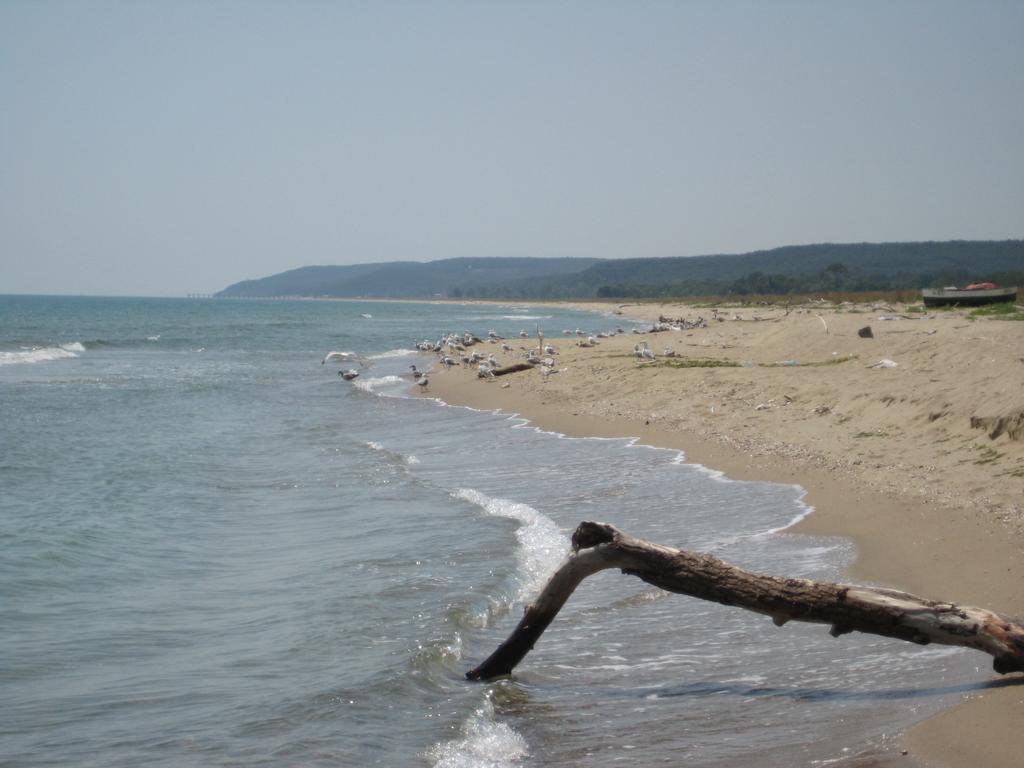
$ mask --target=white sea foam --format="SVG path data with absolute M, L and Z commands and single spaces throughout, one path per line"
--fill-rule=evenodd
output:
M 367 359 L 372 360 L 380 360 L 384 359 L 417 355 L 419 352 L 413 349 L 393 349 L 388 351 L 367 356 Z
M 504 315 L 501 319 L 514 320 L 533 320 L 550 319 L 554 316 L 548 315 Z
M 389 375 L 381 377 L 376 377 L 365 379 L 357 379 L 352 382 L 355 387 L 368 392 L 375 393 L 378 388 L 402 383 L 403 379 L 396 375 Z
M 85 347 L 79 342 L 73 342 L 55 346 L 24 348 L 17 351 L 6 351 L 0 352 L 0 365 L 38 363 L 78 357 L 78 353 L 85 352 Z
M 411 465 L 415 465 L 421 463 L 419 458 L 412 454 L 403 454 L 391 450 L 376 441 L 367 441 L 364 445 L 376 451 L 389 454 L 398 458 L 406 464 Z
M 460 737 L 437 745 L 428 752 L 427 757 L 432 760 L 434 768 L 512 768 L 528 756 L 529 750 L 525 738 L 507 724 L 494 721 L 494 704 L 488 699 L 463 725 Z
M 525 601 L 537 593 L 561 562 L 570 543 L 568 537 L 563 534 L 552 520 L 528 505 L 505 499 L 492 498 L 476 490 L 463 488 L 454 493 L 455 497 L 477 505 L 490 515 L 509 518 L 522 523 L 516 534 L 519 545 L 517 552 L 519 590 L 515 598 L 519 601 Z

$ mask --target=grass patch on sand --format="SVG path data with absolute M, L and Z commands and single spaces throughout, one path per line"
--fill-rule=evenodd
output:
M 844 356 L 837 356 L 821 361 L 802 362 L 796 361 L 785 361 L 770 363 L 762 363 L 759 367 L 820 367 L 841 364 L 856 359 L 858 355 L 846 355 Z
M 732 360 L 709 358 L 667 357 L 663 356 L 651 361 L 656 367 L 678 368 L 676 369 L 692 368 L 735 367 L 740 367 L 740 363 Z
M 765 368 L 786 367 L 820 367 L 840 364 L 856 359 L 856 355 L 839 356 L 822 361 L 800 362 L 795 360 L 756 364 L 754 363 L 715 358 L 702 358 L 679 356 L 667 357 L 662 355 L 653 360 L 641 361 L 648 365 L 658 367 L 681 369 L 695 368 L 738 367 L 754 368 L 759 367 Z
M 1005 454 L 996 450 L 989 446 L 976 446 L 980 452 L 980 457 L 972 463 L 978 465 L 982 465 L 994 463 L 1000 460 Z
M 980 307 L 971 311 L 969 316 L 973 318 L 980 317 L 989 317 L 997 319 L 1009 320 L 1024 321 L 1024 311 L 1019 308 L 1012 302 L 994 304 Z

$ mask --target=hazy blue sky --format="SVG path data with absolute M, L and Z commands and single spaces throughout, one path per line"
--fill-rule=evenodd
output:
M 892 2 L 600 2 L 595 0 L 536 2 L 63 2 L 0 0 L 0 292 L 172 295 L 216 291 L 232 282 L 305 265 L 473 256 L 660 256 L 742 252 L 790 243 L 1024 237 L 1024 2 Z

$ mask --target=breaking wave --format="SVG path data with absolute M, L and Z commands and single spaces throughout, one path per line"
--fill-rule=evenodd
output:
M 518 588 L 515 600 L 523 602 L 538 592 L 561 562 L 569 546 L 569 539 L 552 520 L 528 505 L 505 499 L 493 498 L 473 489 L 464 488 L 452 493 L 454 497 L 475 504 L 492 516 L 509 518 L 517 521 L 522 525 L 516 530 L 518 570 L 517 575 Z
M 79 342 L 72 342 L 54 346 L 23 348 L 16 351 L 0 351 L 0 365 L 39 363 L 78 357 L 80 353 L 85 352 L 85 346 Z
M 462 726 L 460 737 L 437 745 L 426 754 L 435 768 L 509 768 L 519 764 L 530 753 L 525 738 L 511 727 L 494 719 L 494 705 L 488 697 L 481 707 L 474 712 Z

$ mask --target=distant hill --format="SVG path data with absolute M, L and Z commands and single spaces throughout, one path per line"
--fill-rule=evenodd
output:
M 1024 240 L 799 245 L 735 255 L 623 259 L 464 258 L 433 261 L 306 267 L 267 277 L 233 284 L 216 295 L 223 297 L 311 296 L 385 298 L 428 298 L 432 297 L 530 299 L 650 298 L 837 290 L 847 291 L 909 289 L 991 279 L 1004 283 L 1024 283 Z
M 1024 240 L 799 245 L 734 255 L 608 260 L 596 264 L 579 274 L 549 281 L 546 288 L 553 296 L 652 297 L 767 293 L 781 294 L 813 290 L 841 290 L 850 291 L 907 289 L 966 282 L 979 279 L 1019 280 L 1024 277 Z
M 219 297 L 267 297 L 274 296 L 400 298 L 418 298 L 475 296 L 490 286 L 521 283 L 527 286 L 533 281 L 546 280 L 559 275 L 577 273 L 596 263 L 598 259 L 578 258 L 455 258 L 428 262 L 392 262 L 343 266 L 317 266 L 300 268 L 264 278 L 244 281 L 231 285 L 215 295 Z

